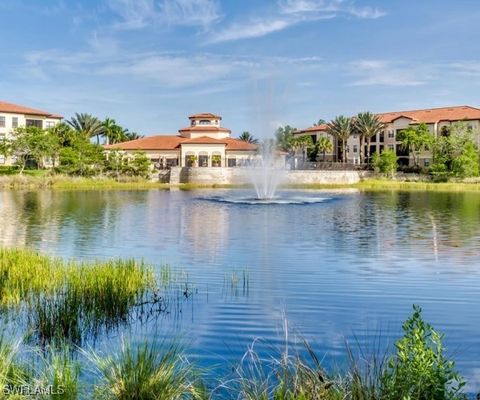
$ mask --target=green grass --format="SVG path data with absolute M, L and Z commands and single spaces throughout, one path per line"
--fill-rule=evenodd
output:
M 94 399 L 104 399 L 131 400 L 135 399 L 150 400 L 171 400 L 190 399 L 194 400 L 208 399 L 203 386 L 197 378 L 193 367 L 182 354 L 178 346 L 165 346 L 158 348 L 154 345 L 146 343 L 133 348 L 128 344 L 124 344 L 120 352 L 114 356 L 106 356 L 93 353 L 88 356 L 98 371 L 97 375 L 101 377 L 94 390 Z
M 0 248 L 0 303 L 5 310 L 26 307 L 30 326 L 41 343 L 48 343 L 54 340 L 67 338 L 75 343 L 80 342 L 85 332 L 95 332 L 102 328 L 108 328 L 129 320 L 130 311 L 138 304 L 143 302 L 146 294 L 156 289 L 156 281 L 152 269 L 143 263 L 132 260 L 117 260 L 92 262 L 88 263 L 66 262 L 58 258 L 50 257 L 28 249 L 10 249 Z

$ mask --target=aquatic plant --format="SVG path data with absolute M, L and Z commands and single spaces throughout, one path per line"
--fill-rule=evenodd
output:
M 178 346 L 174 345 L 164 347 L 146 343 L 132 348 L 130 344 L 124 343 L 120 352 L 115 356 L 105 356 L 91 352 L 88 356 L 95 366 L 100 379 L 95 386 L 94 395 L 95 399 L 107 399 L 128 400 L 132 399 L 153 400 L 202 399 L 207 398 L 203 385 L 199 381 L 192 364 L 187 362 Z
M 455 369 L 455 364 L 445 356 L 445 350 L 442 342 L 443 336 L 439 333 L 429 324 L 422 319 L 422 311 L 419 306 L 413 305 L 413 313 L 403 324 L 404 336 L 395 343 L 396 353 L 388 361 L 388 365 L 381 379 L 382 399 L 388 400 L 401 399 L 421 400 L 426 399 L 436 400 L 453 399 L 465 399 L 461 392 L 465 382 Z

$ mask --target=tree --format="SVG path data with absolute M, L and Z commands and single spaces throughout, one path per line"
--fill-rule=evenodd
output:
M 390 177 L 394 177 L 395 173 L 397 169 L 397 157 L 395 151 L 388 149 L 379 154 L 380 153 L 376 152 L 372 155 L 372 165 L 376 172 L 380 172 Z
M 322 153 L 323 157 L 322 161 L 325 162 L 326 154 L 328 152 L 332 152 L 333 148 L 332 142 L 327 138 L 327 137 L 321 136 L 317 142 L 318 152 Z
M 258 143 L 258 139 L 254 138 L 248 131 L 244 131 L 239 137 L 239 140 L 244 141 L 248 143 L 256 144 Z
M 463 122 L 459 122 L 451 125 L 446 136 L 442 135 L 435 139 L 432 146 L 433 152 L 433 162 L 430 171 L 435 178 L 444 180 L 453 175 L 460 178 L 480 175 L 478 147 L 474 139 L 474 131 Z
M 85 137 L 80 136 L 70 145 L 72 146 L 62 148 L 59 153 L 60 161 L 59 171 L 74 175 L 87 176 L 91 176 L 96 175 L 102 172 L 102 168 L 104 164 L 104 156 L 103 149 L 100 145 L 93 144 Z
M 50 132 L 34 126 L 28 126 L 15 128 L 12 137 L 4 142 L 1 152 L 7 155 L 15 156 L 16 163 L 20 168 L 20 174 L 22 174 L 29 159 L 33 159 L 40 168 L 44 167 L 45 158 L 49 157 L 54 158 L 58 143 L 56 139 Z
M 312 125 L 317 126 L 318 126 L 327 124 L 326 120 L 322 119 L 320 119 L 315 123 Z
M 86 113 L 75 113 L 75 116 L 70 119 L 67 123 L 76 131 L 83 134 L 87 138 L 89 139 L 96 136 L 96 141 L 98 146 L 100 143 L 100 138 L 104 133 L 105 128 L 103 122 L 98 119 L 98 118 Z
M 378 116 L 370 112 L 365 112 L 357 114 L 354 121 L 355 125 L 355 130 L 360 136 L 360 162 L 364 162 L 366 158 L 369 159 L 370 146 L 371 138 L 385 129 L 385 127 Z M 367 149 L 365 155 L 363 155 L 364 151 L 364 145 L 366 142 Z
M 285 125 L 287 126 L 279 127 L 275 133 L 275 137 L 278 149 L 290 153 L 292 150 L 292 141 L 294 137 L 293 132 L 297 130 L 289 125 Z
M 144 137 L 143 135 L 139 135 L 139 134 L 135 132 L 131 132 L 126 129 L 124 133 L 127 141 L 139 139 Z
M 147 153 L 141 152 L 136 152 L 133 159 L 130 163 L 131 164 L 132 170 L 133 175 L 142 177 L 147 178 L 149 174 L 151 167 L 151 161 L 146 154 Z
M 419 125 L 414 127 L 410 126 L 406 129 L 399 132 L 397 138 L 401 143 L 401 144 L 412 156 L 414 162 L 414 166 L 417 167 L 419 166 L 419 161 L 420 151 L 423 149 L 427 150 L 430 149 L 433 143 L 433 137 L 430 133 L 428 129 L 427 125 L 423 123 Z
M 338 140 L 342 143 L 342 160 L 345 164 L 347 161 L 347 147 L 346 143 L 352 134 L 354 129 L 354 125 L 352 119 L 348 117 L 342 116 L 338 116 L 328 124 L 327 132 Z
M 117 124 L 114 119 L 106 118 L 103 122 L 104 131 L 103 135 L 107 144 L 114 144 L 136 139 L 140 138 L 141 136 L 134 132 L 130 132 L 126 129 Z
M 313 146 L 313 142 L 311 136 L 307 135 L 301 135 L 294 137 L 291 141 L 291 145 L 292 149 L 301 151 L 303 160 L 305 162 L 307 158 L 307 150 Z

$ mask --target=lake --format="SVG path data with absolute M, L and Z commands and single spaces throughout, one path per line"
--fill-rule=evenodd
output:
M 0 191 L 0 246 L 28 246 L 53 255 L 84 260 L 123 257 L 143 258 L 158 269 L 165 264 L 186 277 L 194 289 L 168 313 L 147 322 L 135 322 L 96 340 L 92 345 L 105 348 L 126 336 L 138 341 L 166 337 L 181 337 L 188 341 L 188 353 L 201 364 L 221 368 L 238 361 L 252 342 L 259 337 L 258 349 L 264 351 L 283 344 L 285 320 L 292 335 L 298 334 L 308 339 L 327 365 L 333 368 L 344 364 L 346 342 L 366 349 L 391 344 L 401 333 L 401 323 L 410 315 L 413 303 L 422 306 L 425 319 L 446 335 L 447 350 L 469 382 L 469 390 L 476 391 L 480 385 L 480 193 L 317 191 L 288 191 L 280 193 L 280 197 L 289 201 L 276 204 L 250 204 L 251 191 L 245 190 L 168 191 Z

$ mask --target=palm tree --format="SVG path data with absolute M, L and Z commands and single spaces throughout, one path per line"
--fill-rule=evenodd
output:
M 289 125 L 285 125 L 287 126 L 279 127 L 275 133 L 275 137 L 278 149 L 284 151 L 289 152 L 289 154 L 292 150 L 293 132 L 297 130 Z
M 370 146 L 371 138 L 385 129 L 385 126 L 378 116 L 370 112 L 364 112 L 358 114 L 355 118 L 355 129 L 360 136 L 360 162 L 363 162 L 363 150 L 365 141 L 367 146 L 365 157 L 367 161 L 369 158 Z
M 311 136 L 307 135 L 301 135 L 303 136 L 298 136 L 293 139 L 292 142 L 292 149 L 297 150 L 297 149 L 301 150 L 303 158 L 304 163 L 305 162 L 307 157 L 307 149 L 314 144 L 313 143 Z
M 129 140 L 134 140 L 139 139 L 144 137 L 143 135 L 139 135 L 139 134 L 135 132 L 130 132 L 127 128 L 124 132 L 125 134 L 126 140 L 131 141 Z
M 76 131 L 84 134 L 87 138 L 91 138 L 96 136 L 97 140 L 98 145 L 100 141 L 100 137 L 104 132 L 104 127 L 103 122 L 98 119 L 98 118 L 86 113 L 75 113 L 75 116 L 70 119 L 67 123 Z
M 244 131 L 239 137 L 239 140 L 247 142 L 247 143 L 256 144 L 258 143 L 258 139 L 254 138 L 248 131 Z
M 338 116 L 328 124 L 327 132 L 338 140 L 342 142 L 342 160 L 345 164 L 347 161 L 347 152 L 346 145 L 347 141 L 353 132 L 354 126 L 352 118 L 346 117 L 342 115 Z
M 331 153 L 333 149 L 333 145 L 332 143 L 327 137 L 323 136 L 321 136 L 318 141 L 317 143 L 318 151 L 323 154 L 323 158 L 322 161 L 325 162 L 326 154 L 327 152 Z

